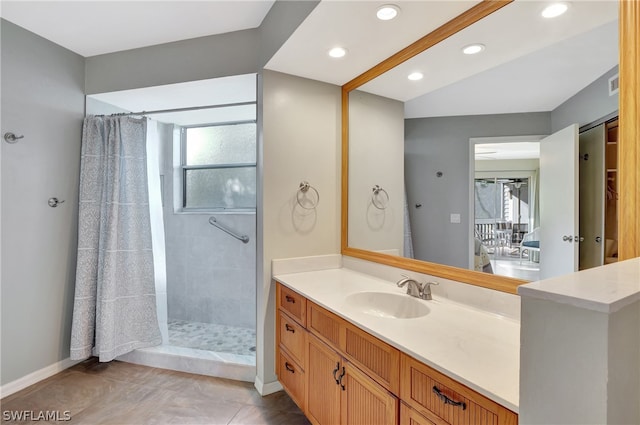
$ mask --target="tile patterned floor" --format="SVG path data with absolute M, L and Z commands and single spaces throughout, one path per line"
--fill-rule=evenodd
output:
M 2 423 L 37 424 L 77 424 L 100 425 L 106 424 L 129 425 L 154 424 L 185 424 L 308 425 L 308 421 L 299 409 L 283 391 L 264 397 L 259 396 L 252 384 L 141 366 L 117 361 L 100 364 L 93 358 L 1 400 Z M 37 416 L 41 412 L 57 412 L 61 420 L 68 411 L 70 421 L 5 421 L 7 414 L 25 411 Z
M 169 344 L 173 346 L 183 347 L 218 352 L 229 353 L 243 355 L 255 355 L 256 335 L 255 329 L 236 327 L 230 326 L 170 319 L 168 323 L 169 340 Z

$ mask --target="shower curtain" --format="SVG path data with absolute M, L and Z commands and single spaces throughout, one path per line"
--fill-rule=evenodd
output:
M 83 129 L 80 186 L 78 250 L 75 293 L 71 340 L 71 359 L 78 360 L 94 355 L 101 361 L 109 361 L 120 355 L 138 348 L 159 345 L 162 341 L 157 318 L 151 231 L 147 181 L 146 144 L 146 120 L 127 117 L 89 117 L 85 118 Z
M 408 201 L 407 193 L 405 186 L 404 201 L 404 235 L 403 239 L 404 243 L 403 252 L 403 256 L 406 258 L 414 258 L 414 252 L 410 219 Z

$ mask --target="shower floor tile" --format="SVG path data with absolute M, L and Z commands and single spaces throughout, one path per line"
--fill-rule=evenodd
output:
M 169 344 L 173 346 L 183 347 L 218 352 L 235 354 L 249 356 L 255 356 L 256 334 L 254 329 L 198 322 L 192 322 L 180 320 L 168 320 Z

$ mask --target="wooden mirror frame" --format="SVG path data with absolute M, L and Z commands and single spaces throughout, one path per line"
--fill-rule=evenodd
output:
M 349 93 L 364 84 L 505 6 L 514 0 L 485 0 L 478 4 L 342 86 L 342 173 L 341 254 L 348 256 L 496 290 L 516 294 L 519 286 L 527 281 L 413 259 L 374 252 L 348 246 L 349 142 Z M 619 4 L 619 67 L 620 82 L 619 103 L 619 135 L 618 148 L 619 198 L 618 209 L 619 261 L 640 256 L 640 51 L 640 0 L 621 0 Z

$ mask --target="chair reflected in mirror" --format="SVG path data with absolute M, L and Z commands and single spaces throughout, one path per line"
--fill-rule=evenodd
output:
M 509 221 L 503 222 L 496 222 L 495 232 L 496 242 L 496 253 L 500 251 L 500 255 L 504 256 L 505 252 L 510 253 L 512 246 L 513 223 Z
M 520 265 L 522 262 L 524 251 L 527 251 L 527 256 L 530 262 L 534 260 L 533 253 L 540 253 L 540 241 L 539 239 L 540 227 L 536 227 L 530 232 L 524 235 L 520 244 Z
M 474 270 L 477 271 L 493 274 L 493 268 L 491 264 L 491 261 L 487 247 L 485 246 L 480 238 L 476 237 L 474 240 Z

